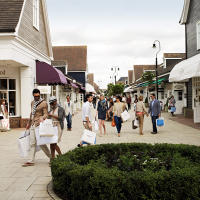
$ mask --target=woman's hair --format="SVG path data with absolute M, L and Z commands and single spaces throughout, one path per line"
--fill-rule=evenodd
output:
M 4 101 L 5 103 L 5 99 L 0 99 L 0 106 Z
M 139 96 L 139 101 L 143 101 L 143 96 Z

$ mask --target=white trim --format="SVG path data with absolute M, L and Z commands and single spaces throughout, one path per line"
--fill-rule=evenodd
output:
M 196 35 L 197 39 L 196 37 L 197 45 L 197 50 L 199 50 L 200 48 L 200 22 L 199 20 L 196 24 Z
M 15 29 L 16 35 L 18 35 L 20 25 L 21 25 L 23 13 L 24 13 L 25 5 L 27 1 L 28 0 L 24 0 L 22 7 L 22 8 L 18 22 L 18 23 Z
M 86 71 L 67 71 L 70 72 L 85 72 L 86 74 Z
M 39 31 L 40 17 L 40 0 L 33 0 L 32 4 L 33 8 L 32 6 L 33 10 L 33 17 L 32 15 L 33 23 L 33 27 L 37 30 Z
M 184 5 L 182 13 L 181 18 L 179 23 L 182 25 L 187 23 L 187 21 L 189 10 L 190 4 L 190 0 L 185 0 L 184 3 Z
M 0 37 L 11 36 L 16 36 L 16 33 L 0 33 Z
M 168 58 L 164 57 L 165 60 L 170 59 L 184 59 L 180 57 L 175 58 L 171 58 L 167 57 Z

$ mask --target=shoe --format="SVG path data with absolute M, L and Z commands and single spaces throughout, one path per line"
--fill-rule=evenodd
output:
M 120 133 L 118 133 L 118 137 L 120 137 Z
M 157 134 L 157 132 L 151 132 L 151 134 Z
M 79 145 L 78 143 L 77 147 L 81 147 L 80 143 Z

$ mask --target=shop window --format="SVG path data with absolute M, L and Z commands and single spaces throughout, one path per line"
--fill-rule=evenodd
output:
M 183 99 L 183 93 L 184 92 L 180 91 L 178 93 L 178 101 L 182 101 Z
M 164 97 L 164 92 L 161 92 L 161 99 L 164 99 L 165 95 Z
M 0 79 L 0 90 L 7 90 L 8 86 L 7 88 L 7 79 Z
M 9 112 L 9 116 L 15 116 L 16 114 L 16 80 L 14 79 L 0 79 L 0 99 L 4 99 L 6 100 L 6 104 L 8 112 Z

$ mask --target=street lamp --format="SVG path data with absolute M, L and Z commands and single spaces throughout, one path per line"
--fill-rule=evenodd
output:
M 158 47 L 159 47 L 157 52 L 156 53 L 156 90 L 157 100 L 158 98 L 158 65 L 157 56 L 161 49 L 160 41 L 159 40 L 155 40 L 153 44 L 153 48 L 157 48 L 156 43 L 158 43 Z
M 117 71 L 121 70 L 120 69 L 119 67 L 115 66 L 111 68 L 111 71 L 113 71 L 113 74 L 115 78 L 115 84 L 116 86 L 116 81 Z

